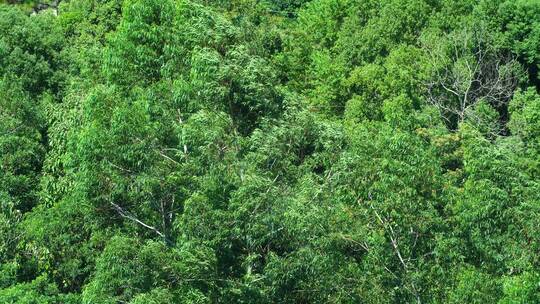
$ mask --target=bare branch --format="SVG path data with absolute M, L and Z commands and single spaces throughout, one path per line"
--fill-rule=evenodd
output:
M 123 209 L 123 208 L 116 204 L 112 202 L 110 202 L 110 203 L 118 213 L 119 215 L 132 221 L 144 227 L 153 231 L 161 237 L 165 239 L 165 235 L 157 229 L 156 228 L 145 223 L 138 219 L 134 216 L 128 211 Z
M 455 32 L 441 36 L 438 40 L 423 45 L 432 74 L 424 84 L 426 90 L 428 102 L 440 110 L 441 115 L 447 122 L 451 121 L 450 116 L 458 117 L 458 123 L 464 120 L 474 111 L 470 111 L 480 100 L 485 100 L 497 107 L 503 106 L 508 103 L 517 87 L 519 76 L 516 68 L 518 65 L 516 59 L 502 54 L 493 48 L 489 40 L 489 35 L 482 25 L 477 28 L 468 28 L 460 32 Z

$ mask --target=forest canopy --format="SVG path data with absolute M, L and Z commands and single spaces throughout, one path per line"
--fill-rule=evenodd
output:
M 44 304 L 287 303 L 540 303 L 540 1 L 532 0 L 59 0 L 43 1 L 5 0 L 0 1 L 0 303 Z

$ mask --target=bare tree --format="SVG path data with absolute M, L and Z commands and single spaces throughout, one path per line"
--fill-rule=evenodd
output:
M 500 108 L 506 105 L 512 97 L 517 86 L 521 71 L 520 67 L 515 58 L 508 54 L 503 53 L 495 49 L 491 36 L 483 26 L 478 26 L 473 28 L 469 27 L 449 34 L 427 35 L 423 42 L 423 48 L 427 56 L 427 61 L 429 76 L 425 84 L 426 93 L 428 102 L 439 109 L 443 118 L 451 125 L 461 122 L 467 118 L 472 119 L 480 119 L 475 114 L 474 107 L 479 101 L 484 100 L 496 108 Z
M 62 0 L 54 0 L 50 1 L 40 1 L 35 4 L 32 14 L 37 14 L 42 11 L 49 9 L 52 9 L 54 15 L 57 16 L 58 14 L 58 7 L 61 1 Z

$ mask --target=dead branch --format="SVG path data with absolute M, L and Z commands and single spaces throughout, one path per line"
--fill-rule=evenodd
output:
M 423 45 L 431 75 L 424 84 L 427 100 L 430 104 L 438 108 L 444 120 L 450 123 L 454 116 L 459 124 L 474 113 L 473 109 L 479 101 L 484 100 L 496 107 L 500 107 L 506 105 L 512 97 L 519 81 L 519 72 L 517 60 L 513 57 L 500 52 L 493 47 L 489 40 L 489 33 L 480 26 L 476 29 L 469 28 L 459 32 L 439 36 L 436 40 Z
M 118 205 L 112 202 L 110 202 L 110 203 L 118 213 L 118 214 L 124 218 L 126 218 L 144 227 L 153 231 L 158 235 L 163 238 L 166 239 L 165 235 L 156 228 L 143 222 L 137 218 L 130 212 L 124 209 Z

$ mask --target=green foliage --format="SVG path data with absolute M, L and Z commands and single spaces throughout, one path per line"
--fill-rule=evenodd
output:
M 96 262 L 96 271 L 92 279 L 85 288 L 83 294 L 83 303 L 111 303 L 132 301 L 134 304 L 144 300 L 161 304 L 165 299 L 172 299 L 176 302 L 189 303 L 208 303 L 208 293 L 212 291 L 215 260 L 212 256 L 212 252 L 205 248 L 188 243 L 184 243 L 177 249 L 168 248 L 161 242 L 148 241 L 144 244 L 140 244 L 131 239 L 123 237 L 114 237 L 109 242 Z
M 514 276 L 506 278 L 503 283 L 503 289 L 504 295 L 499 303 L 505 304 L 516 303 L 514 304 L 523 303 L 534 303 L 540 301 L 539 295 L 540 295 L 539 289 L 540 287 L 538 283 L 540 279 L 537 273 L 531 272 L 526 272 L 521 274 Z
M 57 57 L 63 42 L 61 34 L 56 26 L 56 20 L 50 14 L 43 14 L 33 17 L 28 17 L 21 11 L 15 8 L 0 4 L 0 71 L 3 78 L 18 82 L 33 98 L 48 89 L 54 92 L 62 82 L 58 68 L 59 64 Z
M 11 288 L 0 290 L 0 300 L 4 303 L 40 304 L 42 303 L 47 304 L 75 304 L 80 303 L 80 298 L 78 295 L 70 294 L 66 295 L 60 294 L 57 287 L 49 282 L 45 276 L 41 276 L 29 283 L 23 283 L 15 285 Z
M 457 274 L 457 285 L 454 291 L 451 292 L 448 303 L 495 303 L 500 296 L 500 287 L 496 280 L 488 275 L 472 269 L 465 269 Z
M 0 191 L 5 192 L 13 199 L 17 209 L 24 211 L 30 210 L 36 204 L 40 168 L 43 160 L 44 150 L 41 130 L 42 124 L 38 105 L 33 104 L 27 93 L 16 83 L 9 84 L 7 79 L 0 82 L 0 129 L 2 133 L 0 140 L 0 169 Z
M 538 65 L 540 61 L 539 55 L 537 50 L 540 45 L 540 32 L 538 29 L 538 22 L 540 14 L 540 6 L 536 1 L 524 0 L 518 1 L 483 1 L 478 7 L 478 14 L 489 21 L 490 26 L 497 29 L 497 34 L 499 38 L 498 42 L 502 48 L 509 50 L 518 55 L 520 59 L 529 72 L 530 82 L 538 86 Z
M 0 303 L 412 303 L 539 303 L 540 225 L 540 96 L 538 92 L 538 5 L 536 1 L 364 0 L 261 1 L 251 0 L 61 0 L 58 9 L 27 13 L 33 2 L 0 4 Z
M 526 142 L 535 145 L 538 143 L 538 138 L 540 138 L 540 130 L 539 126 L 540 118 L 540 96 L 533 88 L 529 88 L 527 91 L 517 92 L 510 105 L 511 119 L 509 126 L 512 132 L 520 137 Z

